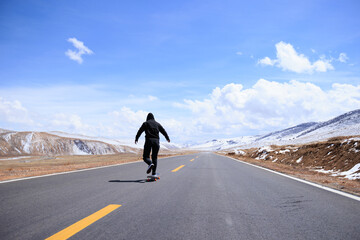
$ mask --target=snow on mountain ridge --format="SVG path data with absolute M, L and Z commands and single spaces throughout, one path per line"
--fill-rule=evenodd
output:
M 70 154 L 112 154 L 124 152 L 130 152 L 141 151 L 143 144 L 141 140 L 136 146 L 132 140 L 123 141 L 97 137 L 90 137 L 82 135 L 59 132 L 17 132 L 4 129 L 0 129 L 0 155 L 48 154 L 53 155 Z M 189 149 L 210 151 L 227 149 L 246 148 L 259 147 L 267 145 L 278 145 L 301 144 L 323 140 L 333 137 L 342 136 L 351 136 L 360 135 L 360 109 L 343 114 L 328 121 L 318 123 L 314 122 L 305 123 L 292 127 L 260 136 L 246 136 L 224 139 L 215 139 L 202 144 L 188 146 Z M 184 147 L 176 144 L 163 142 L 160 149 L 168 150 L 179 149 Z
M 34 155 L 101 155 L 123 153 L 133 153 L 141 151 L 144 142 L 140 141 L 137 145 L 132 141 L 125 141 L 113 140 L 105 138 L 83 136 L 85 135 L 70 134 L 62 132 L 26 132 L 4 131 L 0 133 L 0 156 Z M 161 150 L 172 150 L 182 148 L 179 145 L 171 143 L 161 143 Z
M 297 134 L 302 132 L 308 129 L 317 124 L 316 122 L 307 122 L 309 123 L 305 123 L 297 125 L 293 127 L 288 128 L 283 130 L 273 132 L 260 137 L 257 139 L 256 140 L 256 141 L 260 141 L 267 138 L 273 137 L 277 139 L 282 139 L 286 137 L 289 139 L 294 138 Z
M 321 128 L 334 126 L 337 127 L 342 124 L 343 125 L 342 127 L 356 124 L 360 124 L 360 108 L 359 110 L 355 110 L 341 115 L 330 120 L 325 122 L 321 122 L 317 124 L 308 130 L 304 132 L 297 136 L 298 137 L 300 137 L 310 133 L 311 132 L 316 131 L 316 130 Z
M 62 137 L 69 138 L 79 139 L 83 140 L 98 141 L 113 145 L 114 146 L 127 146 L 132 148 L 141 149 L 142 149 L 143 145 L 143 141 L 141 140 L 140 139 L 138 144 L 134 144 L 134 140 L 118 140 L 101 137 L 93 137 L 76 134 L 72 134 L 63 132 L 56 131 L 52 131 L 48 133 L 51 134 Z M 169 150 L 174 149 L 178 149 L 182 148 L 182 146 L 177 144 L 164 142 L 160 142 L 160 147 L 163 149 Z
M 5 156 L 27 155 L 31 154 L 32 155 L 94 155 L 113 154 L 127 152 L 137 152 L 137 149 L 127 146 L 118 144 L 114 145 L 96 140 L 75 138 L 63 137 L 43 132 L 8 132 L 6 133 L 0 133 L 0 155 Z
M 228 139 L 221 139 L 209 141 L 203 144 L 190 147 L 193 149 L 206 150 L 211 151 L 228 149 L 261 147 L 267 145 L 282 145 L 301 144 L 325 140 L 332 137 L 360 135 L 360 109 L 358 109 L 344 114 L 324 122 L 310 122 L 297 125 L 286 129 L 273 132 L 260 136 L 252 136 Z M 249 141 L 239 141 L 239 139 L 246 139 Z

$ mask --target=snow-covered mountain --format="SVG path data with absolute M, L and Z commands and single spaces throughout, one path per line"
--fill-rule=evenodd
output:
M 0 129 L 0 156 L 27 155 L 75 155 L 92 154 L 96 155 L 103 154 L 112 154 L 130 152 L 140 152 L 144 144 L 140 142 L 136 145 L 131 141 L 125 141 L 71 134 L 62 132 L 19 132 L 2 129 Z M 200 144 L 187 147 L 188 149 L 212 151 L 217 150 L 259 147 L 270 145 L 280 145 L 301 144 L 325 140 L 332 137 L 360 135 L 360 109 L 340 115 L 328 121 L 322 122 L 313 122 L 305 123 L 286 129 L 259 136 L 245 136 L 228 139 L 216 139 Z M 177 150 L 183 147 L 172 143 L 161 142 L 161 150 Z
M 286 129 L 259 136 L 251 136 L 228 139 L 221 139 L 209 141 L 203 144 L 192 146 L 193 149 L 206 150 L 219 150 L 237 148 L 244 148 L 260 147 L 266 145 L 278 145 L 301 144 L 325 140 L 332 137 L 345 136 L 351 136 L 360 135 L 360 109 L 343 114 L 328 121 L 322 122 L 313 122 L 305 123 Z
M 2 129 L 0 129 L 0 156 L 38 155 L 100 155 L 122 153 L 131 153 L 140 152 L 142 147 L 143 147 L 141 143 L 137 145 L 130 141 L 121 141 L 104 138 L 91 137 L 80 135 L 70 134 L 62 132 L 19 132 Z M 162 144 L 161 149 L 165 150 L 172 149 L 177 149 L 180 147 L 175 144 L 168 143 Z
M 130 152 L 135 152 L 137 149 L 119 144 L 110 144 L 99 140 L 82 137 L 68 136 L 66 137 L 44 132 L 19 132 L 6 130 L 2 129 L 0 132 L 0 156 L 32 155 L 95 155 L 110 154 Z
M 214 139 L 210 141 L 208 141 L 202 144 L 194 145 L 189 147 L 190 149 L 203 150 L 207 151 L 208 150 L 218 150 L 231 148 L 236 147 L 240 145 L 247 145 L 252 143 L 260 136 L 246 136 L 242 137 L 227 139 Z
M 356 135 L 360 134 L 360 109 L 343 114 L 328 121 L 316 123 L 317 122 L 313 122 L 301 124 L 294 127 L 275 132 L 268 134 L 256 139 L 256 141 L 275 141 L 304 140 L 306 141 L 314 139 L 315 140 L 338 136 L 343 136 Z
M 138 144 L 135 144 L 134 141 L 130 140 L 118 140 L 101 137 L 91 137 L 83 135 L 76 134 L 72 134 L 58 131 L 52 131 L 48 133 L 58 136 L 68 138 L 75 138 L 85 140 L 97 141 L 102 142 L 113 145 L 118 146 L 118 145 L 123 146 L 130 147 L 136 149 L 142 149 L 143 147 L 144 142 L 140 139 Z M 182 148 L 182 146 L 178 144 L 165 142 L 160 142 L 160 148 L 163 150 L 169 150 L 178 149 Z

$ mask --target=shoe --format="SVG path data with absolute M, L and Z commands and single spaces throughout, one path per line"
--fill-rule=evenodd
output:
M 158 177 L 160 175 L 158 174 L 153 174 L 150 176 L 154 177 Z
M 151 164 L 148 166 L 147 173 L 148 175 L 151 171 L 154 165 L 155 164 Z

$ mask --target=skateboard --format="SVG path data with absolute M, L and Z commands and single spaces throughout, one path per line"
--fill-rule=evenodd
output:
M 156 181 L 160 179 L 160 177 L 159 176 L 155 177 L 151 175 L 149 175 L 148 177 L 147 175 L 147 180 L 145 181 L 149 182 L 152 181 Z

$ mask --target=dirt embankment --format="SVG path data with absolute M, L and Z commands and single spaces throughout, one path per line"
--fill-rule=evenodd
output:
M 340 137 L 329 139 L 328 141 L 301 145 L 277 146 L 265 146 L 260 148 L 246 149 L 238 149 L 233 151 L 229 151 L 224 154 L 258 165 L 294 176 L 355 194 L 360 195 L 360 137 L 357 136 L 353 137 Z

